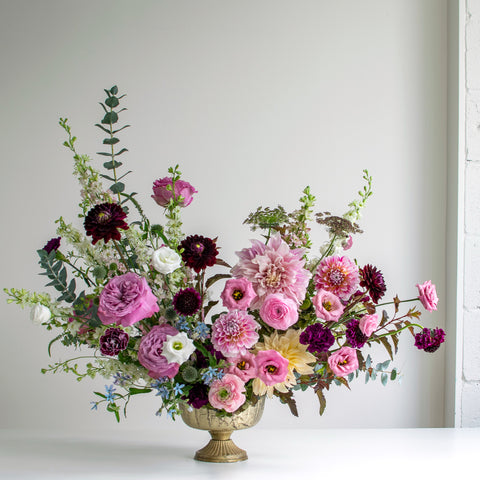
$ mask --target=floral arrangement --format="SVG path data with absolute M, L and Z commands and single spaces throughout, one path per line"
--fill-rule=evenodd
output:
M 95 392 L 92 409 L 102 404 L 119 419 L 133 395 L 153 394 L 159 397 L 159 410 L 174 418 L 182 402 L 195 409 L 205 407 L 217 410 L 219 416 L 241 411 L 261 396 L 276 396 L 297 416 L 294 391 L 312 388 L 319 398 L 321 415 L 326 407 L 325 394 L 332 384 L 347 386 L 363 371 L 366 381 L 380 377 L 383 384 L 401 377 L 396 368 L 389 368 L 398 347 L 399 333 L 409 329 L 418 348 L 434 353 L 445 338 L 444 330 L 425 328 L 418 323 L 421 313 L 415 306 L 400 314 L 400 304 L 417 300 L 428 312 L 436 309 L 438 300 L 434 285 L 429 281 L 417 285 L 416 297 L 402 302 L 397 295 L 391 302 L 379 303 L 387 291 L 380 269 L 370 264 L 361 266 L 344 253 L 352 246 L 352 236 L 361 233 L 358 223 L 361 211 L 372 192 L 372 178 L 364 170 L 365 185 L 343 216 L 314 212 L 315 198 L 306 187 L 296 210 L 288 214 L 283 207 L 259 208 L 243 222 L 262 235 L 237 252 L 238 260 L 232 267 L 219 257 L 219 240 L 196 234 L 184 235 L 180 212 L 191 205 L 198 191 L 182 178 L 178 166 L 167 170 L 169 175 L 154 181 L 152 198 L 165 213 L 165 225 L 151 224 L 133 193 L 127 193 L 124 181 L 129 172 L 120 174 L 120 156 L 128 150 L 118 147 L 118 134 L 129 125 L 118 127 L 121 98 L 116 87 L 112 87 L 102 105 L 105 114 L 97 127 L 105 133 L 104 174 L 95 169 L 89 156 L 78 154 L 67 118 L 59 120 L 68 137 L 64 144 L 73 154 L 74 172 L 81 186 L 80 217 L 83 221 L 83 229 L 58 218 L 56 236 L 38 250 L 40 267 L 59 296 L 5 288 L 9 302 L 31 307 L 31 320 L 59 333 L 48 345 L 49 354 L 55 341 L 78 348 L 83 354 L 45 367 L 42 372 L 71 372 L 78 380 L 99 375 L 111 380 L 103 392 Z M 328 237 L 317 256 L 311 255 L 310 223 L 314 220 L 327 229 Z M 375 365 L 365 350 L 373 344 L 382 344 L 390 358 Z M 392 319 L 380 307 L 387 304 L 394 306 Z M 214 284 L 222 293 L 211 297 Z M 111 184 L 106 189 L 101 180 Z

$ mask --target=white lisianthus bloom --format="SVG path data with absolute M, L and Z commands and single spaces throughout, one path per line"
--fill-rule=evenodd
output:
M 169 364 L 174 362 L 180 364 L 184 363 L 191 355 L 195 351 L 195 347 L 192 340 L 188 338 L 185 332 L 181 332 L 173 336 L 167 335 L 166 340 L 163 344 L 162 354 L 167 360 Z
M 163 274 L 167 274 L 171 273 L 177 269 L 181 266 L 181 259 L 180 255 L 168 246 L 163 246 L 153 252 L 151 260 L 153 266 L 155 270 Z
M 39 325 L 48 321 L 51 317 L 51 313 L 48 307 L 45 306 L 41 304 L 36 304 L 31 310 L 30 317 L 33 323 Z

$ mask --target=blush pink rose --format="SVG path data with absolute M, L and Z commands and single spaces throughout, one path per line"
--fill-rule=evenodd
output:
M 317 317 L 322 319 L 326 321 L 337 321 L 340 317 L 344 311 L 344 307 L 339 299 L 336 295 L 331 292 L 321 289 L 317 293 L 312 299 L 312 302 L 314 306 Z
M 347 375 L 353 372 L 358 369 L 359 365 L 358 360 L 356 349 L 350 347 L 344 346 L 337 351 L 331 354 L 328 359 L 328 363 L 333 373 L 337 376 L 342 377 Z
M 274 328 L 280 330 L 286 330 L 298 321 L 298 307 L 297 302 L 281 293 L 277 293 L 273 294 L 270 294 L 266 297 L 264 302 L 259 311 L 260 316 L 265 323 Z
M 242 354 L 227 358 L 230 365 L 227 370 L 227 372 L 235 375 L 245 382 L 251 379 L 256 377 L 257 371 L 257 367 L 255 357 L 253 354 L 248 351 Z
M 422 284 L 416 284 L 419 292 L 419 299 L 423 305 L 426 310 L 430 312 L 436 310 L 437 308 L 438 299 L 435 286 L 429 279 Z
M 153 294 L 145 278 L 138 275 L 132 272 L 113 277 L 101 292 L 99 299 L 98 316 L 104 325 L 108 325 L 113 323 L 124 326 L 129 326 L 139 321 L 150 317 L 159 310 L 157 299 Z
M 235 411 L 244 404 L 246 397 L 244 394 L 245 390 L 245 384 L 240 378 L 233 374 L 227 373 L 221 378 L 223 379 L 216 380 L 211 384 L 208 395 L 209 401 L 212 407 L 219 409 L 223 409 L 228 412 L 231 413 Z
M 359 319 L 359 327 L 361 331 L 366 337 L 370 337 L 374 331 L 378 328 L 379 322 L 378 314 L 374 314 L 370 315 L 365 315 Z
M 240 309 L 246 311 L 252 301 L 256 296 L 256 294 L 250 281 L 244 277 L 240 277 L 242 278 L 228 279 L 220 296 L 224 306 L 230 310 Z
M 288 371 L 289 361 L 278 352 L 275 350 L 265 350 L 259 352 L 256 357 L 257 369 L 258 367 L 257 376 L 265 385 L 270 386 L 283 382 L 287 379 Z
M 165 207 L 173 197 L 173 191 L 166 188 L 168 186 L 172 187 L 172 177 L 165 177 L 155 181 L 153 185 L 153 193 L 152 197 L 158 205 Z M 190 183 L 182 180 L 177 180 L 175 183 L 174 193 L 176 199 L 182 198 L 178 203 L 181 207 L 186 207 L 192 202 L 194 193 L 198 193 Z
M 163 345 L 166 341 L 168 336 L 174 336 L 179 333 L 177 329 L 167 324 L 155 325 L 141 340 L 138 351 L 138 359 L 141 365 L 145 367 L 148 371 L 149 376 L 156 379 L 163 377 L 173 378 L 178 372 L 179 368 L 179 364 L 174 362 L 168 364 L 168 360 L 162 355 Z

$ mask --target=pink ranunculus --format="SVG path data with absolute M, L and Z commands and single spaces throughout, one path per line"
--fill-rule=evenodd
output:
M 223 409 L 227 412 L 231 413 L 236 411 L 241 406 L 245 403 L 246 397 L 244 393 L 245 391 L 245 384 L 240 378 L 233 374 L 227 373 L 220 379 L 213 382 L 210 387 L 208 395 L 209 401 L 213 408 Z
M 113 277 L 101 292 L 99 299 L 98 316 L 104 325 L 108 325 L 114 323 L 126 327 L 146 318 L 150 317 L 159 310 L 157 299 L 153 294 L 145 278 L 131 272 L 125 274 Z
M 173 197 L 173 192 L 167 189 L 168 185 L 172 186 L 172 177 L 165 177 L 155 181 L 153 185 L 153 193 L 152 197 L 158 205 L 165 207 Z M 181 207 L 186 207 L 192 202 L 194 193 L 198 193 L 190 183 L 182 180 L 177 180 L 175 183 L 174 193 L 176 199 L 182 198 L 178 203 Z
M 335 375 L 341 377 L 345 376 L 353 372 L 358 369 L 359 365 L 356 349 L 346 346 L 344 346 L 337 351 L 331 354 L 328 359 L 328 363 L 330 368 Z
M 247 351 L 246 353 L 227 358 L 230 365 L 227 370 L 227 372 L 235 375 L 242 379 L 245 383 L 246 382 L 251 379 L 256 377 L 257 371 L 257 367 L 255 357 L 255 355 Z
M 238 309 L 246 311 L 252 301 L 257 296 L 250 281 L 243 277 L 241 278 L 236 278 L 227 280 L 224 289 L 220 295 L 224 306 L 230 310 Z
M 359 319 L 359 327 L 361 331 L 367 338 L 371 336 L 374 331 L 378 328 L 379 322 L 378 314 L 374 314 L 370 315 L 365 315 Z
M 221 314 L 215 321 L 212 326 L 211 340 L 215 349 L 220 352 L 226 357 L 233 356 L 246 352 L 246 350 L 254 346 L 259 337 L 257 330 L 261 327 L 255 320 L 253 316 L 239 310 L 235 310 L 225 314 Z
M 256 361 L 258 370 L 257 373 L 257 377 L 261 380 L 268 386 L 272 386 L 285 381 L 289 372 L 288 368 L 289 366 L 289 360 L 284 357 L 278 352 L 275 350 L 261 350 L 256 357 Z
M 438 299 L 435 286 L 429 279 L 422 284 L 416 284 L 419 292 L 419 299 L 427 311 L 431 312 L 437 309 Z
M 334 294 L 330 292 L 323 289 L 320 289 L 317 293 L 312 299 L 312 302 L 314 306 L 317 317 L 322 319 L 326 321 L 337 321 L 340 317 L 344 311 L 344 307 L 341 302 L 339 298 Z
M 168 360 L 162 355 L 163 345 L 166 341 L 168 336 L 175 336 L 180 332 L 172 326 L 167 324 L 153 326 L 151 330 L 142 338 L 138 350 L 138 362 L 148 370 L 148 375 L 153 378 L 157 379 L 161 377 L 165 377 L 173 378 L 178 372 L 179 368 L 179 364 L 174 362 L 168 364 Z
M 298 321 L 298 303 L 292 299 L 280 293 L 276 294 L 271 294 L 267 296 L 260 310 L 260 316 L 265 323 L 274 328 L 280 330 L 286 330 Z

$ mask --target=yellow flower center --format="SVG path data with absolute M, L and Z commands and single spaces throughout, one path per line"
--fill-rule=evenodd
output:
M 238 289 L 237 289 L 232 292 L 232 296 L 234 300 L 238 301 L 242 299 L 244 295 L 242 291 Z

